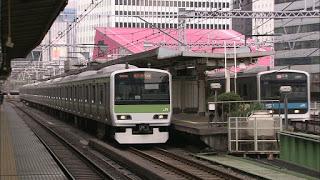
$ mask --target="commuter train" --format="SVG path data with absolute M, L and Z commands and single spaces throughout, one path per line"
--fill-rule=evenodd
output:
M 261 72 L 257 74 L 257 84 L 258 100 L 276 100 L 278 99 L 283 100 L 283 94 L 282 96 L 279 90 L 281 86 L 291 86 L 292 92 L 288 96 L 288 118 L 292 120 L 304 120 L 309 119 L 310 115 L 310 82 L 309 73 L 303 71 L 293 70 L 274 70 L 270 71 Z M 267 104 L 266 105 L 268 109 L 273 109 L 273 113 L 280 113 L 283 118 L 284 110 L 284 104 L 282 101 L 281 103 Z
M 82 124 L 94 124 L 96 133 L 100 137 L 108 136 L 115 139 L 119 144 L 136 144 L 165 143 L 169 137 L 169 127 L 171 122 L 172 108 L 171 82 L 172 78 L 170 73 L 163 70 L 147 68 L 139 68 L 130 65 L 118 64 L 101 69 L 97 71 L 89 71 L 83 72 L 77 75 L 73 75 L 37 83 L 25 85 L 20 90 L 20 100 L 41 106 L 47 107 L 59 113 L 63 113 L 63 116 L 71 116 L 75 122 L 82 121 Z

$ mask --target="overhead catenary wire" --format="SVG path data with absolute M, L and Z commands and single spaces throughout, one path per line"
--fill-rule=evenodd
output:
M 57 41 L 61 39 L 62 38 L 74 28 L 78 24 L 90 13 L 100 4 L 104 1 L 103 0 L 97 1 L 99 0 L 92 0 L 92 1 L 85 9 L 80 15 L 73 19 L 73 23 L 68 26 L 68 27 L 58 34 L 54 40 L 50 41 L 48 45 L 46 46 L 44 50 L 45 50 L 50 47 L 52 46 L 50 45 Z

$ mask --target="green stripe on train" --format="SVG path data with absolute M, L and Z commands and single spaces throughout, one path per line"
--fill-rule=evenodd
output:
M 170 110 L 170 105 L 166 104 L 161 104 L 156 105 L 115 105 L 114 108 L 115 113 L 168 113 Z

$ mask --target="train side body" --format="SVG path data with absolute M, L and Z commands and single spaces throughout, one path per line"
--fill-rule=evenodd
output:
M 76 117 L 84 118 L 98 122 L 102 125 L 106 125 L 108 130 L 113 131 L 112 136 L 121 144 L 165 143 L 169 137 L 168 128 L 170 125 L 172 112 L 171 99 L 171 75 L 166 71 L 147 68 L 140 68 L 132 67 L 126 70 L 124 66 L 117 65 L 97 71 L 89 71 L 73 76 L 68 76 L 63 78 L 37 83 L 27 85 L 20 89 L 20 96 L 22 100 L 31 102 L 45 106 L 67 113 L 71 114 Z M 147 83 L 141 86 L 139 90 L 133 99 L 129 99 L 120 105 L 116 105 L 115 94 L 115 75 L 129 73 L 138 74 L 141 76 L 136 82 L 143 82 L 148 80 L 141 79 L 143 75 L 154 73 L 169 79 L 164 83 L 168 86 L 163 95 L 166 99 L 165 103 L 161 104 L 162 100 L 157 103 L 153 103 L 152 99 L 143 101 L 143 97 L 147 97 L 158 98 L 154 95 L 146 92 L 157 92 L 158 88 L 162 86 L 152 82 Z M 127 116 L 131 119 L 122 118 Z M 127 102 L 130 104 L 125 104 Z

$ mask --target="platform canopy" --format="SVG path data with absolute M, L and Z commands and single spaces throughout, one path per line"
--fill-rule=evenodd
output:
M 187 67 L 199 67 L 204 70 L 210 70 L 224 67 L 225 49 L 226 47 L 227 66 L 234 65 L 234 49 L 236 46 L 236 51 L 237 63 L 244 63 L 248 65 L 256 63 L 263 66 L 269 66 L 272 60 L 271 55 L 275 53 L 270 47 L 260 44 L 256 44 L 253 39 L 248 39 L 243 35 L 233 30 L 201 29 L 185 29 L 185 37 L 184 44 L 181 43 L 177 29 L 165 29 L 161 30 L 156 28 L 120 28 L 96 27 L 95 46 L 92 59 L 97 62 L 108 62 L 104 64 L 122 63 L 126 62 L 141 67 L 167 68 L 172 66 L 176 69 L 184 69 Z
M 0 2 L 0 14 L 1 12 L 0 21 L 1 38 L 0 61 L 0 79 L 6 79 L 10 72 L 10 61 L 15 58 L 23 58 L 27 56 L 35 47 L 39 45 L 44 37 L 56 18 L 59 14 L 64 8 L 67 4 L 67 0 L 4 0 Z

